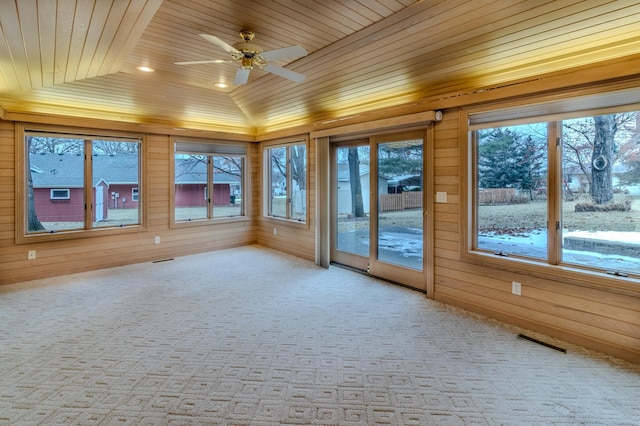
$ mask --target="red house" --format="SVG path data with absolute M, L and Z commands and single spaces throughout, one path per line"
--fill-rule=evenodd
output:
M 81 154 L 70 154 L 44 153 L 30 155 L 30 169 L 34 192 L 34 201 L 37 217 L 42 222 L 80 222 L 84 220 L 84 162 Z M 93 160 L 92 193 L 95 207 L 93 221 L 98 222 L 105 220 L 109 217 L 109 211 L 115 209 L 130 209 L 139 207 L 139 155 L 129 153 L 122 153 L 113 155 L 94 155 Z M 187 162 L 176 160 L 175 187 L 175 203 L 177 207 L 190 207 L 205 206 L 207 202 L 207 164 L 203 162 Z M 213 203 L 218 206 L 234 204 L 240 188 L 240 173 L 222 171 L 222 164 L 214 168 Z
M 30 170 L 34 192 L 34 201 L 36 213 L 40 222 L 80 222 L 84 220 L 84 163 L 82 154 L 72 154 L 42 153 L 30 155 Z M 93 160 L 92 193 L 94 198 L 90 201 L 95 205 L 93 221 L 97 223 L 108 218 L 109 209 L 139 208 L 139 175 L 138 154 L 123 154 L 113 155 L 94 155 Z
M 194 161 L 192 156 L 182 159 L 176 157 L 175 170 L 175 207 L 193 207 L 206 206 L 208 197 L 207 190 L 207 163 L 202 161 Z M 233 166 L 223 165 L 221 157 L 214 157 L 213 195 L 212 200 L 215 206 L 223 206 L 235 203 L 235 197 L 239 195 L 241 179 L 240 169 Z

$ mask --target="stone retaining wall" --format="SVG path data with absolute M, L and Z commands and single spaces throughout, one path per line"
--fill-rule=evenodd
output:
M 636 244 L 616 241 L 609 241 L 605 240 L 579 237 L 564 237 L 563 249 L 593 252 L 604 254 L 622 255 L 636 258 L 640 258 L 640 245 Z

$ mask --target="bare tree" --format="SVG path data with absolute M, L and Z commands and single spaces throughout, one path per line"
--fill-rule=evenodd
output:
M 623 161 L 633 155 L 633 147 L 629 147 L 632 141 L 637 140 L 637 112 L 596 116 L 588 119 L 568 120 L 563 122 L 563 139 L 564 165 L 574 165 L 578 167 L 588 182 L 590 194 L 597 205 L 613 201 L 613 166 L 619 160 Z
M 289 147 L 283 147 L 271 149 L 271 165 L 283 176 L 287 176 L 287 148 L 289 151 L 289 163 L 291 167 L 291 178 L 297 183 L 300 190 L 306 190 L 306 145 L 293 145 Z
M 358 147 L 350 147 L 348 150 L 348 154 L 349 176 L 351 193 L 352 211 L 354 217 L 365 217 L 363 198 L 360 176 L 360 161 L 358 151 Z
M 291 165 L 292 169 L 291 171 L 293 180 L 295 180 L 300 190 L 306 190 L 306 145 L 295 145 L 291 147 Z
M 105 155 L 112 155 L 133 153 L 137 153 L 139 148 L 139 143 L 135 143 L 122 141 L 102 141 L 94 140 L 92 144 L 93 149 L 94 153 Z
M 593 143 L 593 147 L 591 163 L 591 196 L 596 204 L 603 204 L 613 201 L 613 195 L 612 166 L 613 161 L 614 145 L 614 139 L 617 129 L 617 125 L 614 115 L 594 116 L 595 132 Z
M 28 225 L 27 228 L 29 232 L 33 232 L 45 230 L 45 228 L 39 220 L 35 207 L 35 198 L 32 175 L 30 156 L 33 137 L 27 137 L 26 139 L 28 147 L 27 152 L 27 178 L 28 182 L 27 189 L 28 221 Z
M 28 148 L 28 152 L 32 154 L 59 153 L 60 154 L 71 153 L 76 154 L 84 152 L 84 141 L 80 139 L 60 138 L 40 136 L 27 136 L 30 141 Z

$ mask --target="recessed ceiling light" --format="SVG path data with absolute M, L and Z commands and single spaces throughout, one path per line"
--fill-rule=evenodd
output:
M 146 66 L 138 66 L 137 69 L 144 72 L 153 72 L 154 70 L 153 68 Z
M 221 88 L 226 88 L 227 86 L 227 84 L 223 83 L 219 82 L 221 83 L 215 83 L 215 86 Z

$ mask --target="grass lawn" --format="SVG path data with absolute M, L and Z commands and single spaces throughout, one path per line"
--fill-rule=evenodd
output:
M 525 233 L 535 229 L 546 229 L 547 217 L 547 200 L 537 200 L 530 203 L 508 205 L 480 206 L 479 223 L 480 229 L 484 231 L 493 231 L 499 233 L 510 233 L 514 232 Z M 627 199 L 633 199 L 631 211 L 589 212 L 575 212 L 575 204 L 584 200 L 563 202 L 563 224 L 565 230 L 579 230 L 633 232 L 640 231 L 640 197 L 620 194 L 616 194 L 615 201 L 621 201 Z M 397 225 L 412 228 L 422 228 L 422 217 L 420 209 L 385 212 L 380 216 L 380 226 Z M 345 232 L 360 229 L 369 229 L 369 218 L 349 219 L 345 215 L 341 215 L 338 220 L 338 232 Z
M 546 200 L 537 200 L 527 204 L 501 205 L 489 206 L 483 205 L 479 207 L 479 229 L 497 232 L 509 232 L 518 231 L 525 232 L 535 229 L 541 229 L 546 228 L 547 216 L 547 207 Z M 563 202 L 562 208 L 563 222 L 564 229 L 569 230 L 611 231 L 628 232 L 640 231 L 640 198 L 628 195 L 616 195 L 615 200 L 633 199 L 631 211 L 589 212 L 575 212 L 575 204 L 581 200 Z
M 115 227 L 123 225 L 139 224 L 138 209 L 108 209 L 108 219 L 93 224 L 94 228 Z M 176 209 L 175 215 L 176 221 L 191 219 L 205 219 L 207 214 L 205 207 L 185 207 Z M 236 205 L 222 206 L 214 206 L 214 218 L 220 218 L 240 215 L 242 210 L 240 202 L 236 202 Z M 83 229 L 85 223 L 81 222 L 41 222 L 46 230 L 56 230 Z
M 518 232 L 523 233 L 545 228 L 547 220 L 547 207 L 546 200 L 536 200 L 526 204 L 498 205 L 482 205 L 479 209 L 479 228 L 485 232 L 507 233 Z M 616 194 L 616 200 L 633 199 L 631 211 L 589 212 L 575 212 L 575 204 L 581 200 L 563 202 L 563 225 L 565 230 L 580 230 L 633 232 L 640 231 L 640 197 L 620 194 Z M 422 228 L 422 209 L 411 209 L 409 210 L 385 212 L 380 215 L 379 222 L 380 226 L 402 226 L 410 228 Z M 97 227 L 106 227 L 137 223 L 137 209 L 110 209 L 108 220 L 98 223 Z M 341 214 L 338 221 L 338 233 L 369 228 L 369 217 L 356 219 L 350 219 Z M 184 220 L 188 218 L 203 218 L 206 213 L 203 208 L 181 208 L 176 211 L 176 220 Z M 232 206 L 215 207 L 216 218 L 240 214 L 240 204 Z M 77 227 L 82 227 L 82 223 L 57 222 L 59 223 L 42 223 L 48 229 L 67 229 Z

